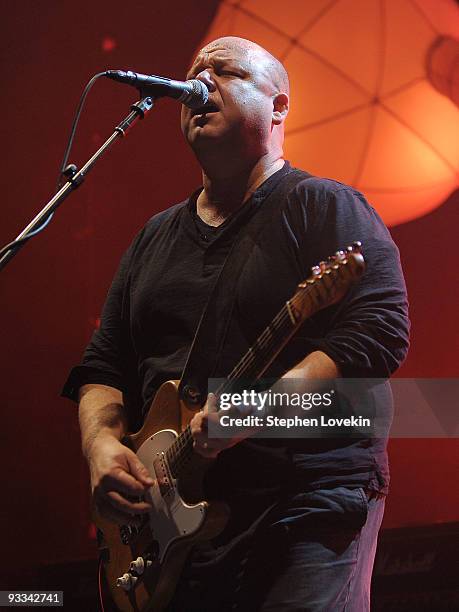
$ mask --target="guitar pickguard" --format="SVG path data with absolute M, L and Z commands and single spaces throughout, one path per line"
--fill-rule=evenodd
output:
M 153 537 L 158 544 L 159 548 L 158 552 L 160 561 L 162 562 L 169 546 L 176 538 L 192 535 L 200 529 L 205 519 L 207 503 L 203 502 L 193 505 L 187 504 L 178 493 L 177 482 L 171 475 L 165 455 L 167 450 L 177 437 L 176 431 L 170 430 L 162 430 L 153 435 L 143 442 L 137 452 L 138 457 L 145 466 L 154 480 L 154 484 L 146 494 L 146 499 L 152 502 L 153 507 L 149 515 L 149 522 Z

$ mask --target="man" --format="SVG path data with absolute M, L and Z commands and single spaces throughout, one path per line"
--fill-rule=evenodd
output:
M 297 283 L 308 276 L 310 266 L 355 240 L 362 240 L 367 267 L 365 276 L 340 304 L 326 309 L 311 319 L 271 366 L 269 374 L 273 378 L 330 379 L 341 377 L 389 377 L 405 356 L 408 343 L 407 303 L 397 250 L 380 219 L 357 191 L 339 183 L 302 173 L 287 193 L 285 185 L 293 170 L 283 159 L 284 124 L 289 108 L 289 89 L 286 71 L 274 57 L 251 41 L 226 36 L 201 49 L 186 78 L 202 79 L 209 90 L 209 103 L 198 111 L 182 108 L 182 130 L 203 170 L 203 187 L 187 200 L 152 218 L 125 254 L 107 298 L 101 324 L 86 351 L 83 363 L 73 370 L 63 393 L 79 400 L 83 450 L 89 462 L 92 488 L 100 513 L 124 525 L 149 510 L 148 502 L 131 500 L 142 495 L 154 482 L 135 454 L 119 441 L 126 432 L 138 429 L 156 390 L 164 380 L 180 378 L 203 308 L 232 245 L 259 218 L 267 220 L 254 239 L 256 244 L 235 283 L 234 304 L 224 345 L 218 360 L 212 354 L 203 369 L 214 376 L 225 376 L 294 291 Z M 169 610 L 179 611 L 242 610 L 366 610 L 369 606 L 369 583 L 388 481 L 384 439 L 297 440 L 213 439 L 207 433 L 209 410 L 216 404 L 212 396 L 191 423 L 195 452 L 213 460 L 206 483 L 208 497 L 224 499 L 232 509 L 231 521 L 222 535 L 192 553 Z

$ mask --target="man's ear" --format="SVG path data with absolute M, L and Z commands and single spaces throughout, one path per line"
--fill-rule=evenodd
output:
M 275 125 L 279 125 L 285 120 L 289 110 L 289 96 L 285 93 L 277 93 L 273 99 L 273 106 L 272 123 Z

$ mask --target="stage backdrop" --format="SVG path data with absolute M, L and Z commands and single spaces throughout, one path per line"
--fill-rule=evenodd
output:
M 180 136 L 178 103 L 161 100 L 151 114 L 106 156 L 80 189 L 63 205 L 46 231 L 31 241 L 1 274 L 2 360 L 2 494 L 1 515 L 3 531 L 1 569 L 89 557 L 96 552 L 90 531 L 87 468 L 81 456 L 76 407 L 58 396 L 69 369 L 77 362 L 97 322 L 103 300 L 120 256 L 148 217 L 182 199 L 200 182 L 199 169 Z M 194 49 L 216 13 L 218 1 L 154 3 L 140 0 L 133 3 L 48 0 L 44 3 L 27 0 L 21 3 L 5 2 L 0 43 L 2 47 L 2 132 L 3 162 L 1 176 L 0 243 L 6 243 L 21 230 L 53 192 L 66 138 L 80 93 L 91 74 L 111 67 L 183 78 Z M 456 259 L 459 197 L 457 191 L 439 208 L 423 218 L 391 228 L 400 249 L 409 290 L 413 325 L 412 350 L 399 375 L 431 377 L 458 376 L 458 338 L 456 321 L 458 306 Z M 458 469 L 457 442 L 441 440 L 400 441 L 392 442 L 392 489 L 385 520 L 386 527 L 458 520 L 459 506 L 454 484 Z M 90 95 L 80 125 L 71 161 L 79 165 L 102 143 L 136 98 L 136 91 L 109 81 L 99 81 Z

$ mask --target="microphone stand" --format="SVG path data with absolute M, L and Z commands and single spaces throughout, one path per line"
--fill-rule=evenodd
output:
M 67 181 L 36 216 L 17 237 L 16 240 L 26 238 L 28 234 L 42 226 L 53 212 L 59 207 L 72 191 L 79 187 L 84 180 L 86 176 L 96 163 L 101 156 L 105 153 L 116 140 L 125 136 L 130 127 L 139 119 L 143 119 L 146 113 L 153 107 L 154 101 L 153 97 L 149 95 L 147 96 L 141 91 L 141 99 L 131 106 L 131 112 L 115 129 L 113 133 L 78 172 L 76 168 L 73 164 L 69 165 L 64 173 L 67 177 Z M 12 244 L 10 249 L 0 258 L 0 270 L 4 268 L 7 264 L 25 244 L 27 240 L 16 245 Z

